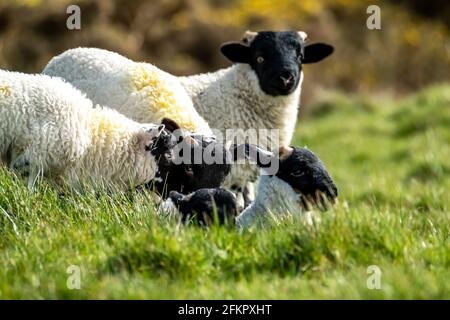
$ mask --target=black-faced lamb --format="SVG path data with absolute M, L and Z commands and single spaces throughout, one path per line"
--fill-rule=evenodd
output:
M 236 197 L 232 192 L 222 188 L 204 188 L 187 195 L 181 194 L 175 191 L 170 192 L 169 198 L 178 210 L 182 222 L 192 221 L 201 225 L 210 225 L 216 222 L 220 224 L 230 224 L 234 225 L 236 217 L 238 213 Z
M 312 152 L 306 148 L 290 147 L 280 147 L 278 155 L 253 145 L 246 145 L 245 155 L 254 161 L 262 171 L 258 181 L 256 199 L 237 217 L 237 225 L 241 228 L 252 226 L 259 219 L 264 219 L 270 214 L 280 215 L 288 211 L 293 211 L 303 212 L 312 207 L 316 207 L 325 208 L 334 203 L 338 195 L 337 187 L 320 159 Z M 265 172 L 266 168 L 273 162 L 277 163 L 278 168 L 275 173 L 271 172 Z

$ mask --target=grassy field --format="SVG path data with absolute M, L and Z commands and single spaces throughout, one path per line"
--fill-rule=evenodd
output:
M 181 227 L 156 217 L 148 195 L 142 194 L 135 197 L 80 194 L 63 194 L 47 184 L 41 185 L 36 193 L 29 193 L 22 181 L 6 170 L 0 170 L 0 298 L 147 298 L 156 299 L 191 298 L 268 298 L 272 299 L 375 298 L 450 298 L 450 192 L 450 86 L 443 85 L 428 88 L 412 96 L 401 99 L 348 97 L 338 94 L 330 94 L 306 117 L 299 122 L 295 145 L 306 145 L 320 156 L 335 179 L 340 192 L 340 203 L 333 209 L 322 214 L 320 223 L 309 227 L 299 219 L 291 219 L 271 228 L 250 230 L 241 234 L 230 228 L 214 226 L 207 231 L 193 226 Z M 377 265 L 381 271 L 381 289 L 370 290 L 367 286 L 367 267 Z M 67 287 L 68 269 L 72 264 L 81 268 L 81 290 L 72 290 Z

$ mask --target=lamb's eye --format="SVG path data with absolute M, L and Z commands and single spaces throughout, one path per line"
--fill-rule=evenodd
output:
M 304 175 L 304 172 L 302 170 L 298 169 L 296 170 L 295 170 L 292 172 L 291 173 L 292 176 L 296 177 L 300 177 Z
M 192 166 L 188 165 L 185 167 L 185 172 L 188 174 L 193 174 L 193 170 Z
M 256 58 L 258 64 L 262 64 L 265 60 L 262 56 L 258 56 L 257 59 Z
M 301 63 L 303 59 L 303 55 L 301 54 L 299 54 L 297 58 L 298 63 Z

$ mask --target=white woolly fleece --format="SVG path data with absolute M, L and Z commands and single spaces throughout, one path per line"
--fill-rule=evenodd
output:
M 294 92 L 286 96 L 270 96 L 262 91 L 256 74 L 248 64 L 236 64 L 226 69 L 222 69 L 215 72 L 179 78 L 182 84 L 191 97 L 198 112 L 206 119 L 213 130 L 221 130 L 223 135 L 226 129 L 279 129 L 279 140 L 272 144 L 269 136 L 266 141 L 258 141 L 258 145 L 263 148 L 272 148 L 282 145 L 290 145 L 296 123 L 303 77 L 303 71 L 300 76 L 300 83 Z M 257 177 L 257 171 L 256 166 L 244 166 L 238 165 L 233 167 L 232 172 L 227 185 L 237 184 L 242 186 L 248 181 L 254 181 Z
M 30 174 L 29 184 L 33 184 L 35 178 L 41 175 L 48 175 L 66 180 L 73 185 L 86 181 L 95 181 L 125 187 L 141 185 L 150 181 L 156 173 L 157 164 L 152 154 L 144 149 L 158 133 L 158 126 L 150 124 L 139 124 L 112 110 L 100 107 L 94 108 L 92 102 L 79 91 L 60 79 L 42 75 L 31 75 L 0 70 L 0 158 L 7 162 L 12 166 L 27 170 Z
M 288 212 L 295 213 L 300 212 L 306 213 L 299 205 L 300 199 L 300 195 L 294 191 L 289 184 L 275 176 L 261 175 L 258 182 L 257 193 L 256 199 L 237 217 L 236 223 L 239 228 L 247 228 L 252 226 L 260 219 L 268 218 L 270 214 L 274 214 L 278 217 L 282 214 Z
M 105 50 L 93 48 L 75 48 L 67 51 L 53 58 L 43 70 L 44 74 L 61 77 L 86 94 L 94 103 L 107 106 L 116 110 L 135 121 L 147 123 L 159 123 L 165 117 L 173 119 L 184 129 L 207 136 L 212 136 L 212 132 L 206 121 L 196 111 L 189 96 L 179 82 L 178 78 L 167 73 L 148 63 L 137 63 L 116 53 Z

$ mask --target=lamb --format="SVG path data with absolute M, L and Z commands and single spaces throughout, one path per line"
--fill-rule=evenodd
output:
M 154 178 L 158 168 L 158 159 L 171 149 L 157 140 L 164 132 L 164 125 L 141 124 L 131 120 L 113 110 L 97 106 L 93 108 L 92 102 L 76 89 L 62 80 L 44 75 L 32 75 L 0 70 L 0 158 L 13 168 L 28 174 L 28 187 L 33 188 L 35 182 L 45 175 L 60 181 L 66 182 L 71 186 L 77 186 L 86 182 L 92 182 L 107 186 L 112 185 L 120 189 L 143 185 L 150 182 Z
M 325 208 L 336 200 L 338 193 L 336 186 L 321 161 L 316 155 L 306 148 L 288 147 L 281 147 L 278 156 L 257 146 L 249 144 L 235 146 L 233 158 L 238 159 L 244 157 L 252 160 L 261 168 L 262 172 L 258 182 L 258 190 L 256 199 L 236 218 L 236 225 L 241 229 L 250 227 L 272 214 L 279 216 L 291 209 L 302 213 L 315 206 Z M 220 223 L 227 221 L 233 222 L 236 216 L 237 200 L 230 192 L 224 189 L 203 189 L 185 196 L 172 191 L 169 198 L 162 206 L 162 210 L 179 216 L 183 222 L 194 216 L 201 223 L 212 221 L 216 212 Z M 276 173 L 268 171 L 271 163 L 276 163 Z
M 257 220 L 262 219 L 273 213 L 278 215 L 289 210 L 304 211 L 314 206 L 325 208 L 330 204 L 334 203 L 338 195 L 337 187 L 320 159 L 312 152 L 306 148 L 290 147 L 281 147 L 277 155 L 271 152 L 262 149 L 257 146 L 246 144 L 246 155 L 258 165 L 261 169 L 262 173 L 259 178 L 256 198 L 237 218 L 236 222 L 239 228 L 246 228 L 255 224 Z M 269 164 L 274 162 L 278 164 L 278 168 L 276 173 L 272 175 L 271 172 L 264 172 Z
M 333 52 L 333 47 L 323 43 L 305 44 L 306 33 L 289 31 L 283 32 L 253 32 L 247 31 L 241 42 L 232 42 L 223 44 L 221 48 L 222 54 L 235 64 L 227 69 L 222 69 L 215 72 L 178 78 L 192 99 L 196 110 L 202 115 L 213 129 L 221 129 L 224 136 L 226 129 L 244 129 L 240 132 L 236 132 L 236 143 L 245 143 L 245 130 L 252 129 L 279 129 L 278 139 L 268 136 L 259 136 L 257 144 L 264 148 L 275 150 L 280 146 L 289 146 L 292 138 L 295 127 L 303 77 L 302 65 L 321 61 Z M 226 185 L 236 189 L 244 189 L 248 186 L 248 182 L 253 182 L 258 174 L 255 168 L 234 166 Z M 245 194 L 246 206 L 252 199 L 251 194 Z
M 157 192 L 165 198 L 171 190 L 188 193 L 200 188 L 215 188 L 222 185 L 231 168 L 225 157 L 226 153 L 225 147 L 214 139 L 211 129 L 206 122 L 196 111 L 193 106 L 192 101 L 176 77 L 169 74 L 148 63 L 137 63 L 116 53 L 105 50 L 93 48 L 77 48 L 69 50 L 53 58 L 43 70 L 44 74 L 61 77 L 86 94 L 93 102 L 113 108 L 128 117 L 136 121 L 158 123 L 164 119 L 169 118 L 176 121 L 176 125 L 170 125 L 172 133 L 189 143 L 191 148 L 190 152 L 183 154 L 188 160 L 176 166 L 171 166 L 166 170 L 161 170 L 160 174 L 162 178 L 153 181 Z M 207 163 L 201 159 L 195 158 L 194 154 L 201 154 L 205 157 L 209 156 L 206 150 L 216 150 L 215 154 L 211 157 L 218 161 Z M 166 123 L 166 129 L 170 126 Z
M 233 193 L 223 188 L 202 188 L 188 195 L 181 194 L 175 191 L 171 191 L 169 197 L 171 202 L 178 210 L 178 214 L 180 214 L 181 221 L 185 223 L 189 221 L 202 225 L 210 225 L 216 221 L 220 224 L 230 224 L 234 225 L 238 211 L 236 198 Z

